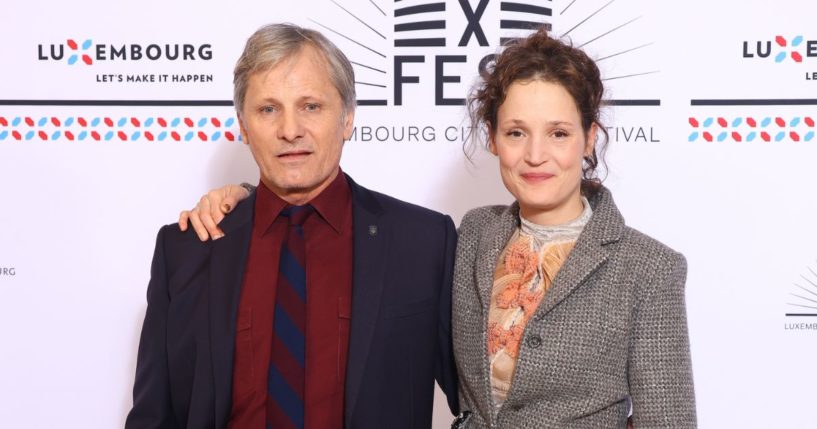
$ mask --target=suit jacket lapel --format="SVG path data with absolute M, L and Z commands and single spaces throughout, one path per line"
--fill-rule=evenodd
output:
M 483 316 L 489 311 L 493 284 L 494 274 L 499 256 L 518 226 L 518 204 L 514 203 L 506 210 L 502 212 L 497 220 L 484 230 L 480 239 L 478 252 L 480 256 L 476 262 L 477 284 L 479 295 L 483 309 Z
M 482 306 L 482 313 L 478 315 L 453 315 L 453 317 L 479 317 L 482 330 L 487 330 L 487 325 L 493 286 L 494 274 L 499 256 L 519 224 L 518 215 L 518 204 L 514 203 L 505 210 L 490 224 L 483 231 L 479 239 L 475 271 L 477 284 L 477 294 Z M 483 397 L 478 400 L 488 409 L 492 406 L 490 377 L 490 365 L 488 359 L 488 346 L 487 341 L 481 341 L 478 358 L 481 362 L 482 376 L 481 378 L 484 382 Z
M 235 211 L 222 222 L 221 227 L 225 233 L 224 237 L 211 243 L 209 298 L 211 355 L 213 366 L 215 398 L 215 419 L 217 427 L 226 427 L 230 413 L 234 349 L 237 312 L 252 232 L 252 221 L 254 212 L 255 192 L 245 201 L 236 207 Z
M 536 312 L 538 317 L 542 317 L 549 312 L 583 283 L 585 279 L 605 262 L 613 250 L 608 245 L 619 240 L 624 229 L 624 220 L 614 203 L 611 195 L 604 187 L 590 203 L 594 213 L 577 240 L 576 244 L 558 273 L 550 289 L 545 296 Z
M 389 232 L 381 217 L 383 210 L 370 191 L 359 186 L 347 176 L 352 191 L 353 203 L 353 265 L 352 312 L 345 385 L 345 426 L 350 428 L 353 414 L 360 389 L 372 340 L 379 315 L 386 267 L 386 253 L 388 249 L 387 237 Z

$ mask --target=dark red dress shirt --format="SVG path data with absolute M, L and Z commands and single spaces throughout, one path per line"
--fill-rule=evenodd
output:
M 342 429 L 344 414 L 344 386 L 351 317 L 353 231 L 351 190 L 343 173 L 339 172 L 337 178 L 320 194 L 309 202 L 316 210 L 304 223 L 307 283 L 305 353 L 305 429 Z M 286 220 L 277 216 L 287 204 L 260 182 L 256 192 L 252 235 L 237 317 L 231 415 L 229 425 L 230 429 L 262 429 L 265 425 L 265 402 L 267 398 L 267 381 L 280 249 L 286 233 Z

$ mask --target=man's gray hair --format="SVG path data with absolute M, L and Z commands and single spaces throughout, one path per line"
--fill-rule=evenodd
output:
M 356 100 L 354 77 L 352 66 L 348 59 L 334 44 L 318 31 L 303 28 L 293 24 L 284 23 L 266 25 L 257 30 L 247 41 L 245 48 L 234 69 L 234 104 L 240 119 L 242 112 L 249 79 L 251 75 L 257 72 L 268 70 L 276 65 L 281 61 L 299 53 L 305 45 L 309 44 L 322 54 L 326 62 L 331 81 L 340 94 L 343 104 L 344 114 L 355 110 Z

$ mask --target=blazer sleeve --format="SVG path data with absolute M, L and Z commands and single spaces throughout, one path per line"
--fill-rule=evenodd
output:
M 179 427 L 172 411 L 170 396 L 170 385 L 167 361 L 166 339 L 169 298 L 164 247 L 165 226 L 158 233 L 151 269 L 151 276 L 147 291 L 147 309 L 142 329 L 138 352 L 136 372 L 133 394 L 133 407 L 126 418 L 125 429 L 170 429 Z
M 633 422 L 636 429 L 665 428 L 681 429 L 696 428 L 696 412 L 684 293 L 687 267 L 685 258 L 680 254 L 673 252 L 669 262 L 660 272 L 657 283 L 649 287 L 635 314 L 629 362 L 629 379 L 633 410 Z
M 458 388 L 456 367 L 453 355 L 452 324 L 452 291 L 454 260 L 456 247 L 457 233 L 452 220 L 449 216 L 444 216 L 445 248 L 445 258 L 443 267 L 442 284 L 440 288 L 438 334 L 438 358 L 435 367 L 435 378 L 446 396 L 449 407 L 453 415 L 457 415 L 459 411 Z

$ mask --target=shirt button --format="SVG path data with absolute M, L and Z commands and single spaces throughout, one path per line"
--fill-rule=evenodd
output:
M 537 335 L 533 335 L 528 338 L 527 341 L 528 346 L 535 349 L 536 348 L 540 347 L 542 343 L 542 339 L 541 337 Z

